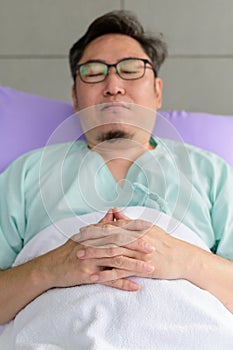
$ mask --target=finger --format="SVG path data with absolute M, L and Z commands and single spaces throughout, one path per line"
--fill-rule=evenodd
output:
M 114 222 L 113 225 L 119 227 L 121 227 L 127 230 L 134 231 L 132 230 L 139 231 L 145 231 L 151 229 L 153 225 L 151 222 L 139 219 L 131 220 L 125 220 L 119 219 L 119 220 Z
M 118 280 L 122 278 L 137 276 L 137 275 L 147 277 L 151 276 L 152 270 L 150 266 L 150 271 L 147 270 L 149 269 L 145 269 L 144 271 L 137 272 L 139 271 L 135 271 L 120 269 L 116 269 L 116 268 L 104 270 L 94 274 L 90 276 L 90 281 L 93 283 L 103 283 Z
M 93 283 L 102 283 L 111 282 L 120 279 L 128 277 L 132 277 L 133 274 L 132 271 L 123 270 L 119 269 L 113 269 L 109 270 L 104 270 L 97 273 L 97 272 L 90 276 L 90 281 Z
M 120 255 L 122 255 L 135 258 L 138 257 L 138 252 L 143 252 L 141 253 L 149 254 L 155 251 L 155 247 L 150 243 L 142 239 L 139 239 L 127 245 L 123 246 L 117 246 L 117 247 L 114 245 L 110 247 L 106 244 L 102 247 L 99 247 L 95 246 L 95 243 L 88 242 L 83 245 L 77 252 L 77 257 L 81 259 L 94 259 L 108 257 L 112 257 Z
M 116 227 L 112 225 L 115 222 L 102 222 L 104 223 L 99 222 L 101 223 L 88 225 L 80 228 L 79 233 L 76 234 L 71 238 L 79 243 L 90 239 L 96 239 L 104 237 L 114 233 L 118 232 Z
M 137 251 L 145 253 L 151 253 L 155 251 L 155 246 L 147 240 L 143 238 L 139 238 L 139 239 L 133 241 L 128 244 L 124 245 L 123 247 L 128 249 L 130 250 Z
M 99 222 L 99 223 L 111 221 L 114 221 L 114 212 L 112 208 L 110 208 L 105 215 Z
M 113 208 L 113 214 L 116 220 L 120 220 L 121 219 L 125 220 L 129 220 L 131 219 L 124 214 L 123 213 L 119 208 Z
M 150 279 L 153 275 L 154 267 L 145 263 L 143 265 L 148 267 L 140 270 L 142 271 L 134 271 L 121 269 L 115 268 L 111 269 L 107 269 L 97 272 L 90 276 L 90 281 L 93 283 L 104 283 L 109 282 L 113 283 L 113 281 L 128 277 L 133 277 L 135 276 L 147 278 L 150 277 Z
M 80 228 L 80 232 L 71 238 L 80 243 L 92 239 L 97 239 L 112 236 L 109 243 L 115 243 L 118 245 L 126 244 L 146 233 L 146 229 L 152 225 L 151 223 L 145 221 L 139 220 L 130 221 L 122 220 L 112 222 L 108 222 L 85 226 Z M 122 235 L 122 237 L 119 236 Z
M 145 231 L 131 231 L 125 230 L 119 227 L 114 230 L 111 230 L 107 236 L 100 237 L 95 239 L 91 239 L 85 240 L 83 239 L 79 241 L 84 247 L 106 248 L 126 246 L 138 240 L 144 232 Z
M 134 258 L 138 257 L 137 253 L 133 250 L 128 249 L 120 247 L 100 248 L 95 248 L 89 247 L 85 249 L 80 248 L 77 252 L 77 257 L 81 259 L 92 259 L 109 258 L 121 255 L 126 256 L 133 258 Z
M 118 289 L 128 291 L 136 291 L 140 289 L 140 288 L 139 284 L 135 282 L 128 279 L 123 279 L 124 278 L 116 280 L 112 281 L 109 281 L 102 284 Z
M 119 220 L 112 222 L 106 222 L 93 225 L 89 225 L 81 228 L 79 233 L 72 237 L 73 240 L 80 243 L 86 242 L 93 239 L 99 239 L 105 237 L 111 237 L 106 240 L 106 244 L 115 244 L 119 246 L 128 244 L 133 241 L 137 239 L 141 236 L 147 233 L 148 229 L 149 229 L 154 225 L 148 221 L 140 220 Z M 95 245 L 99 246 L 98 242 L 88 242 L 89 245 Z M 101 243 L 101 245 L 104 246 L 105 242 Z
M 106 273 L 106 277 L 109 277 L 104 281 L 109 280 L 114 280 L 119 278 L 126 277 L 127 276 L 117 275 L 122 273 L 122 270 L 127 270 L 129 273 L 131 270 L 131 276 L 132 276 L 138 273 L 147 273 L 149 274 L 154 271 L 154 266 L 153 266 L 148 263 L 144 261 L 135 259 L 125 256 L 115 256 L 117 257 L 109 258 L 105 258 L 99 259 L 98 264 L 98 265 L 102 267 L 113 268 L 102 271 L 101 273 L 103 278 Z

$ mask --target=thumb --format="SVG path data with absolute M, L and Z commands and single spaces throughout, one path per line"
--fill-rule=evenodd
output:
M 114 217 L 116 220 L 129 220 L 131 219 L 124 214 L 123 213 L 119 208 L 114 208 L 112 209 Z
M 110 208 L 105 215 L 99 222 L 100 223 L 110 221 L 114 221 L 114 215 L 113 210 L 114 209 Z

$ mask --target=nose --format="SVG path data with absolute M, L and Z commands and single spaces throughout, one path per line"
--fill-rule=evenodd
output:
M 105 82 L 104 94 L 105 98 L 107 96 L 121 95 L 125 95 L 124 80 L 121 79 L 117 74 L 115 70 L 112 66 L 111 68 L 113 69 L 109 71 L 109 75 L 106 77 Z

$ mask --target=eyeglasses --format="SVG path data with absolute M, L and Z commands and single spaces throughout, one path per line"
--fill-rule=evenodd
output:
M 135 58 L 126 58 L 121 60 L 114 64 L 108 64 L 104 62 L 100 61 L 90 61 L 77 65 L 75 71 L 78 71 L 81 80 L 86 83 L 98 83 L 104 81 L 109 74 L 110 67 L 115 67 L 116 72 L 122 79 L 127 80 L 135 80 L 139 79 L 143 77 L 145 73 L 145 69 L 149 68 L 153 70 L 156 77 L 156 72 L 153 67 L 151 62 L 147 59 Z

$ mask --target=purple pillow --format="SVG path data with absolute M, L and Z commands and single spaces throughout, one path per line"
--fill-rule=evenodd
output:
M 215 153 L 227 161 L 233 167 L 233 116 L 219 115 L 181 111 L 175 111 L 161 112 L 162 118 L 158 114 L 157 121 L 155 126 L 154 133 L 165 137 L 177 140 L 179 139 L 171 129 L 164 121 L 164 119 L 173 125 L 178 132 L 183 142 L 190 144 Z
M 0 172 L 4 170 L 12 161 L 22 154 L 45 145 L 52 133 L 65 119 L 73 114 L 73 108 L 71 104 L 34 95 L 15 90 L 8 87 L 0 87 L 0 147 L 1 151 L 0 164 Z M 233 139 L 232 135 L 233 127 L 233 117 L 198 113 L 190 113 L 183 111 L 171 111 L 158 113 L 157 123 L 153 133 L 158 136 L 177 139 L 171 124 L 175 127 L 178 133 L 183 141 L 211 151 L 216 153 L 225 159 L 233 166 Z
M 44 146 L 52 133 L 60 123 L 73 113 L 73 109 L 70 104 L 30 94 L 15 90 L 8 87 L 0 87 L 0 147 L 1 151 L 0 164 L 0 172 L 17 157 L 31 150 Z

